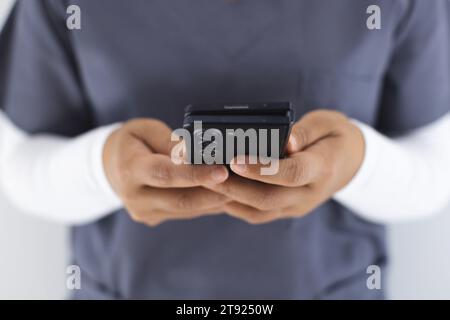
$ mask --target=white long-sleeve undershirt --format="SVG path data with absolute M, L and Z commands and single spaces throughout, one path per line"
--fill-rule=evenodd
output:
M 0 112 L 0 184 L 5 195 L 21 210 L 36 216 L 71 225 L 83 224 L 99 219 L 121 207 L 121 202 L 108 183 L 103 169 L 102 156 L 104 143 L 111 132 L 117 128 L 117 124 L 100 128 L 73 139 L 50 136 L 28 136 L 18 129 Z M 387 138 L 365 124 L 354 121 L 363 133 L 366 144 L 365 158 L 360 169 L 350 183 L 335 195 L 334 199 L 350 209 L 363 218 L 380 223 L 390 223 L 415 219 L 433 214 L 450 201 L 450 114 L 424 128 L 418 129 L 403 137 L 394 139 Z
M 413 131 L 399 138 L 389 139 L 365 124 L 355 121 L 355 123 L 363 133 L 366 144 L 365 155 L 362 166 L 347 186 L 335 195 L 334 199 L 364 218 L 379 223 L 392 223 L 409 221 L 425 217 L 438 212 L 450 202 L 450 114 L 447 115 L 431 124 Z
M 99 128 L 73 139 L 58 137 L 51 135 L 28 136 L 14 126 L 4 115 L 0 112 L 0 184 L 2 191 L 11 202 L 19 209 L 24 212 L 53 221 L 71 225 L 88 223 L 96 220 L 121 207 L 121 202 L 110 186 L 104 173 L 103 168 L 102 156 L 104 143 L 111 132 L 117 128 L 117 124 Z

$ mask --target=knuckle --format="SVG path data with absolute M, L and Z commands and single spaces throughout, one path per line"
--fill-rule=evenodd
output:
M 142 123 L 142 119 L 136 118 L 138 119 L 135 119 L 129 120 L 124 123 L 123 128 L 125 130 L 127 130 L 133 127 L 138 126 Z
M 321 118 L 333 115 L 337 112 L 334 110 L 323 109 L 319 109 L 311 113 L 312 116 L 318 119 Z
M 151 127 L 152 126 L 159 126 L 163 124 L 164 123 L 159 120 L 151 118 L 134 118 L 136 119 L 128 120 L 123 126 L 124 129 L 130 129 L 143 127 L 147 126 Z
M 300 184 L 304 179 L 306 174 L 306 170 L 304 165 L 299 161 L 298 160 L 296 161 L 292 160 L 287 162 L 283 172 L 283 177 L 288 184 L 290 185 L 294 185 L 295 186 Z
M 152 212 L 151 211 L 145 212 L 141 210 L 134 210 L 128 207 L 127 210 L 131 219 L 135 222 L 140 224 L 144 224 L 150 226 L 156 226 L 160 224 L 162 222 L 160 218 Z
M 244 218 L 245 221 L 250 224 L 255 225 L 261 224 L 261 219 L 255 216 L 256 215 L 251 215 L 249 216 Z
M 151 166 L 150 171 L 151 178 L 158 183 L 158 185 L 164 186 L 168 186 L 172 183 L 173 177 L 172 172 L 168 165 L 166 164 L 160 163 Z
M 220 187 L 220 192 L 226 195 L 233 196 L 236 194 L 235 190 L 232 186 L 231 184 L 226 181 L 222 183 L 221 183 L 219 187 Z
M 200 175 L 196 167 L 190 166 L 186 168 L 188 169 L 187 170 L 183 170 L 180 178 L 181 178 L 186 181 L 189 181 L 195 184 L 196 183 L 199 181 L 200 181 Z
M 341 112 L 335 110 L 325 109 L 318 109 L 309 113 L 308 115 L 313 118 L 321 118 L 331 116 L 335 116 L 341 114 Z
M 361 132 L 356 125 L 354 125 L 349 121 L 345 121 L 347 122 L 343 122 L 340 126 L 343 133 L 349 137 L 362 137 L 362 133 Z
M 345 114 L 339 111 L 333 110 L 324 109 L 320 109 L 311 112 L 304 116 L 307 118 L 312 122 L 315 123 L 319 123 L 323 121 L 338 123 L 347 122 L 348 118 Z
M 227 197 L 221 194 L 217 193 L 211 193 L 213 192 L 209 193 L 205 196 L 205 200 L 207 199 L 209 203 L 217 205 L 219 205 L 223 204 L 228 200 Z
M 270 220 L 268 221 L 272 221 L 274 220 L 283 218 L 283 211 L 279 209 L 275 210 L 271 213 Z
M 179 210 L 192 210 L 194 206 L 193 203 L 192 199 L 189 195 L 189 194 L 182 192 L 180 192 L 176 197 L 174 201 L 174 203 L 175 207 Z
M 262 210 L 270 210 L 274 208 L 276 208 L 278 199 L 278 193 L 276 192 L 270 188 L 266 188 L 261 194 L 259 199 L 257 199 L 256 206 L 257 209 Z
M 151 227 L 154 227 L 162 223 L 162 220 L 158 218 L 157 218 L 154 216 L 150 215 L 145 221 L 145 225 L 146 224 Z
M 308 145 L 309 143 L 309 139 L 307 131 L 303 126 L 297 126 L 295 133 L 297 139 L 301 145 L 302 146 L 304 147 Z
M 348 118 L 344 113 L 334 110 L 332 111 L 330 111 L 332 115 L 333 116 L 334 116 L 337 121 L 341 122 L 345 122 L 349 119 Z
M 259 225 L 271 222 L 271 221 L 275 220 L 275 216 L 271 213 L 269 214 L 265 213 L 261 213 L 257 215 L 251 215 L 251 216 L 247 218 L 247 222 L 254 225 Z
M 321 121 L 325 120 L 329 122 L 330 123 L 334 123 L 335 126 L 339 126 L 347 122 L 348 118 L 345 114 L 339 111 L 333 110 L 322 110 L 318 112 L 316 120 Z
M 143 119 L 142 120 L 143 124 L 144 124 L 150 127 L 154 127 L 160 129 L 164 129 L 162 130 L 168 129 L 168 126 L 162 121 L 154 118 L 148 119 L 149 118 L 145 118 Z
M 302 117 L 303 120 L 307 120 L 313 122 L 317 121 L 317 120 L 322 118 L 328 114 L 329 110 L 322 109 L 319 109 L 309 112 Z

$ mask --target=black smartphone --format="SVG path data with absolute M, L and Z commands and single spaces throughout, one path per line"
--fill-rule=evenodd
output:
M 187 160 L 193 164 L 229 164 L 232 159 L 239 155 L 252 155 L 273 158 L 283 158 L 286 145 L 294 119 L 294 111 L 290 102 L 266 102 L 264 103 L 230 103 L 196 104 L 188 105 L 185 109 L 183 128 L 189 132 L 190 140 L 187 144 Z

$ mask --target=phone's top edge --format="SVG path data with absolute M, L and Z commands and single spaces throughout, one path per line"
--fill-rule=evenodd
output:
M 185 113 L 200 112 L 221 112 L 229 110 L 234 112 L 245 111 L 257 110 L 262 111 L 292 111 L 292 104 L 289 102 L 282 101 L 280 102 L 264 102 L 242 103 L 228 103 L 194 104 L 190 104 L 185 107 Z

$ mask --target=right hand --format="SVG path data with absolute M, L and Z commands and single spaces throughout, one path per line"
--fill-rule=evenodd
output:
M 152 119 L 139 119 L 129 121 L 110 135 L 105 144 L 103 154 L 103 164 L 107 178 L 113 189 L 121 199 L 133 220 L 147 225 L 154 226 L 171 219 L 189 219 L 205 215 L 223 212 L 224 205 L 230 201 L 227 197 L 213 191 L 204 188 L 201 186 L 220 183 L 228 179 L 228 171 L 224 166 L 216 165 L 204 165 L 174 164 L 170 158 L 171 150 L 177 144 L 170 140 L 172 132 L 169 127 L 160 121 Z

